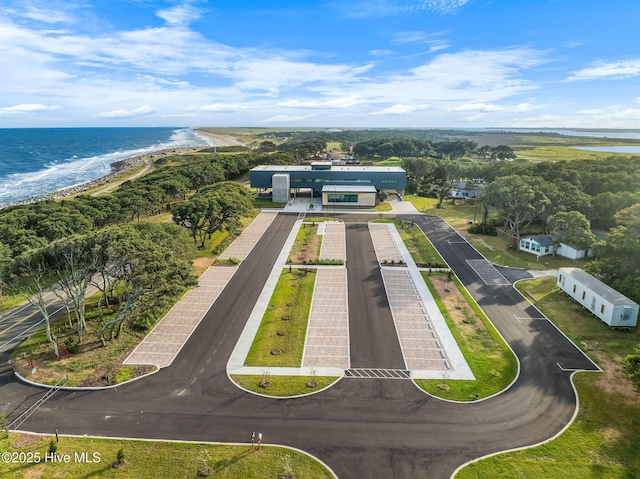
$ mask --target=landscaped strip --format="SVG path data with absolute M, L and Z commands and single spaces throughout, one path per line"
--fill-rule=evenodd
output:
M 235 445 L 105 439 L 69 437 L 62 436 L 57 444 L 52 437 L 21 434 L 10 434 L 8 438 L 0 439 L 0 449 L 3 453 L 16 454 L 16 461 L 0 460 L 0 476 L 4 479 L 15 479 L 27 477 L 112 477 L 138 479 L 170 478 L 175 479 L 199 478 L 199 472 L 206 472 L 210 467 L 210 478 L 227 479 L 270 477 L 286 477 L 287 472 L 299 478 L 330 479 L 335 477 L 328 469 L 312 457 L 295 450 L 274 446 L 267 446 L 270 437 L 265 433 L 262 449 L 252 448 L 247 435 L 247 444 Z M 57 448 L 57 457 L 70 457 L 69 462 L 57 461 L 44 461 L 45 454 L 49 453 L 51 439 Z M 41 457 L 40 463 L 27 464 L 26 457 Z M 121 466 L 114 467 L 120 448 L 122 461 Z
M 436 380 L 415 380 L 417 385 L 431 394 L 448 400 L 467 401 L 488 397 L 506 388 L 513 380 L 517 372 L 517 363 L 516 358 L 485 315 L 454 276 L 430 274 L 423 271 L 423 277 L 472 371 L 477 380 L 453 380 L 445 378 Z M 450 311 L 460 311 L 460 315 Z M 447 296 L 443 299 L 443 291 Z
M 261 394 L 276 397 L 287 397 L 304 395 L 320 391 L 337 381 L 340 377 L 322 376 L 288 376 L 270 375 L 266 369 L 264 375 L 232 375 L 231 378 L 240 386 L 245 389 Z
M 296 269 L 284 270 L 279 279 L 245 362 L 245 366 L 288 367 L 301 367 L 306 333 L 316 275 L 316 271 L 311 269 Z
M 309 261 L 314 261 L 318 259 L 322 242 L 322 236 L 318 234 L 318 224 L 314 223 L 311 224 L 303 222 L 297 234 L 296 239 L 289 255 L 288 263 L 299 264 L 305 264 Z
M 380 220 L 374 220 L 373 223 L 394 223 L 402 239 L 418 267 L 446 267 L 446 264 L 442 258 L 425 235 L 420 228 L 411 222 L 400 220 L 391 220 L 384 219 Z
M 633 353 L 640 343 L 636 334 L 613 330 L 564 295 L 555 284 L 555 277 L 517 282 L 516 286 L 521 292 L 529 291 L 538 299 L 534 304 L 542 312 L 574 342 L 596 360 L 604 372 L 595 374 L 581 372 L 572 378 L 579 396 L 579 410 L 573 423 L 556 439 L 537 447 L 490 457 L 468 465 L 458 472 L 455 479 L 474 479 L 485 477 L 500 479 L 510 479 L 515 477 L 579 479 L 612 479 L 640 477 L 640 457 L 637 453 L 637 439 L 640 435 L 640 394 L 627 377 L 620 365 L 620 358 Z

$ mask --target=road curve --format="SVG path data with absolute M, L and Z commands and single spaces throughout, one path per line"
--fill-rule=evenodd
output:
M 489 399 L 468 405 L 437 400 L 419 391 L 409 380 L 344 379 L 326 391 L 313 396 L 286 400 L 257 397 L 236 388 L 226 377 L 225 365 L 297 215 L 279 215 L 216 301 L 171 367 L 147 378 L 112 390 L 93 392 L 60 392 L 47 402 L 22 427 L 28 431 L 51 433 L 57 428 L 61 433 L 142 438 L 246 442 L 251 431 L 262 431 L 266 443 L 288 445 L 303 449 L 327 463 L 341 479 L 383 478 L 448 478 L 461 463 L 493 452 L 535 444 L 561 432 L 573 415 L 577 403 L 570 381 L 570 369 L 597 369 L 590 361 L 511 286 L 487 286 L 466 261 L 483 258 L 439 218 L 420 215 L 408 217 L 422 228 L 516 353 L 521 364 L 520 376 L 506 392 Z M 26 402 L 39 391 L 16 381 L 6 368 L 0 372 L 0 395 L 8 400 L 9 412 L 18 410 L 20 401 Z M 360 248 L 361 259 L 352 263 L 347 253 L 350 281 L 366 281 L 374 273 L 366 265 L 375 259 L 371 248 Z M 342 215 L 346 222 L 366 222 L 371 216 Z

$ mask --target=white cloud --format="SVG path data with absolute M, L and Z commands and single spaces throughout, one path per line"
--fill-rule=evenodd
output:
M 430 11 L 438 13 L 454 13 L 461 7 L 466 4 L 469 0 L 369 0 L 369 1 L 348 5 L 336 4 L 348 16 L 358 18 L 372 16 L 395 16 L 420 13 Z
M 370 50 L 368 53 L 373 56 L 380 57 L 392 55 L 395 51 L 388 49 L 373 49 L 375 50 Z
M 535 110 L 540 109 L 543 107 L 538 105 L 537 105 L 527 102 L 518 104 L 514 107 L 514 111 L 519 112 L 526 112 Z
M 5 107 L 0 107 L 0 116 L 7 116 L 11 115 L 29 113 L 45 111 L 50 111 L 59 109 L 59 106 L 54 105 L 32 104 L 18 104 L 13 106 Z
M 619 105 L 613 105 L 609 107 L 597 109 L 583 109 L 576 112 L 578 114 L 588 116 L 599 121 L 624 120 L 640 120 L 640 109 L 632 108 L 625 108 Z
M 464 104 L 449 108 L 448 111 L 476 111 L 476 110 L 488 112 L 493 111 L 502 111 L 504 108 L 497 105 L 481 103 L 466 103 Z
M 418 105 L 396 104 L 391 106 L 380 111 L 372 112 L 371 115 L 401 115 L 411 113 L 419 110 L 423 110 L 428 109 L 430 105 L 426 104 Z
M 11 11 L 12 14 L 33 20 L 45 23 L 71 23 L 74 18 L 69 15 L 63 10 L 55 8 L 39 7 L 31 5 L 16 11 Z
M 633 59 L 608 62 L 601 61 L 592 63 L 591 65 L 583 69 L 574 72 L 566 79 L 569 81 L 581 81 L 599 79 L 603 78 L 608 79 L 623 79 L 640 75 L 640 59 Z
M 404 31 L 395 33 L 392 38 L 392 42 L 397 44 L 420 43 L 439 43 L 443 41 L 439 37 L 450 33 L 449 29 L 444 31 L 439 31 L 430 33 L 423 31 Z
M 277 103 L 277 106 L 295 108 L 349 108 L 365 101 L 358 95 L 349 95 L 351 96 L 322 101 L 320 100 L 289 100 Z
M 156 109 L 148 105 L 144 105 L 137 108 L 128 110 L 124 109 L 120 109 L 106 112 L 102 112 L 95 115 L 96 117 L 103 118 L 132 118 L 149 115 L 155 112 Z
M 262 120 L 262 123 L 290 123 L 299 122 L 313 117 L 316 115 L 312 114 L 299 116 L 291 115 L 286 115 L 282 114 L 280 115 L 276 115 L 272 117 Z
M 181 5 L 177 5 L 171 8 L 163 10 L 159 10 L 156 15 L 166 21 L 170 25 L 180 25 L 182 26 L 187 25 L 197 20 L 201 17 L 202 11 L 199 9 L 189 4 L 185 4 Z
M 229 112 L 233 111 L 244 110 L 249 107 L 244 105 L 233 103 L 234 104 L 222 103 L 214 103 L 212 104 L 203 105 L 197 106 L 189 106 L 185 109 L 190 110 L 206 111 L 219 112 Z

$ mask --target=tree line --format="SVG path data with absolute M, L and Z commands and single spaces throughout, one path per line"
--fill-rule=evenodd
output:
M 113 319 L 100 324 L 99 336 L 104 342 L 117 335 L 125 322 L 131 327 L 146 328 L 157 320 L 157 316 L 196 280 L 191 274 L 191 262 L 195 255 L 195 248 L 188 243 L 198 237 L 200 247 L 204 246 L 203 235 L 210 235 L 219 230 L 234 230 L 240 225 L 240 218 L 252 209 L 251 194 L 243 185 L 231 180 L 247 172 L 251 165 L 263 160 L 254 154 L 215 155 L 206 153 L 164 158 L 156 163 L 157 168 L 145 177 L 124 183 L 111 194 L 102 196 L 81 195 L 76 198 L 14 206 L 0 210 L 0 288 L 27 297 L 47 318 L 47 338 L 51 337 L 48 324 L 45 295 L 49 288 L 60 298 L 67 309 L 69 325 L 74 327 L 78 341 L 82 341 L 87 325 L 85 319 L 85 298 L 89 287 L 94 286 L 101 291 L 98 307 L 111 310 Z M 171 209 L 175 224 L 140 222 L 141 216 L 155 214 Z

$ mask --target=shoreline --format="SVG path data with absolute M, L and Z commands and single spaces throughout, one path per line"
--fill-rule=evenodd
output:
M 210 142 L 211 146 L 220 147 L 241 146 L 246 147 L 247 145 L 236 138 L 232 136 L 219 134 L 207 131 L 202 128 L 194 128 L 193 130 L 195 134 L 199 136 L 204 138 L 208 142 Z
M 192 128 L 195 134 L 209 143 L 209 146 L 180 147 L 163 149 L 123 159 L 110 164 L 111 171 L 105 175 L 94 180 L 36 196 L 31 197 L 18 201 L 0 204 L 0 210 L 9 207 L 36 203 L 40 201 L 51 201 L 77 195 L 86 191 L 114 180 L 132 170 L 148 164 L 153 165 L 154 161 L 162 157 L 172 155 L 178 155 L 200 151 L 208 148 L 234 146 L 247 146 L 235 137 L 208 132 L 200 128 Z
M 111 170 L 108 174 L 91 181 L 41 195 L 28 198 L 23 200 L 0 205 L 0 209 L 21 205 L 32 204 L 41 201 L 48 201 L 60 199 L 78 194 L 111 181 L 134 169 L 144 166 L 148 161 L 152 164 L 156 159 L 170 155 L 177 155 L 199 151 L 207 147 L 197 147 L 169 148 L 139 155 L 114 162 L 110 164 Z

